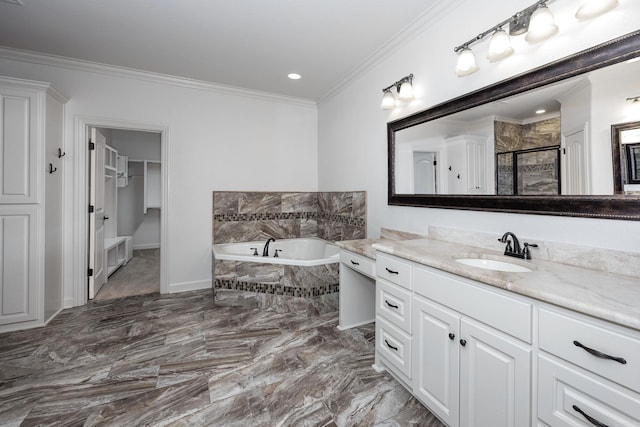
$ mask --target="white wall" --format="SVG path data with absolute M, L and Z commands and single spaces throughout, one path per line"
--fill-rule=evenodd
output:
M 640 2 L 633 0 L 621 0 L 617 9 L 592 21 L 578 22 L 573 17 L 577 1 L 554 1 L 549 4 L 561 29 L 556 36 L 540 44 L 528 46 L 522 36 L 514 39 L 515 54 L 503 61 L 490 63 L 485 58 L 489 41 L 482 41 L 474 45 L 480 68 L 477 73 L 466 77 L 457 77 L 454 72 L 456 58 L 453 48 L 531 4 L 530 0 L 499 0 L 487 1 L 462 0 L 453 2 L 445 14 L 425 24 L 421 33 L 406 42 L 368 69 L 358 73 L 357 78 L 339 88 L 319 104 L 319 191 L 336 191 L 351 189 L 368 190 L 368 236 L 377 236 L 382 226 L 426 234 L 429 224 L 490 232 L 499 235 L 508 230 L 528 238 L 564 242 L 640 252 L 640 223 L 635 221 L 596 220 L 591 219 L 387 206 L 387 156 L 386 123 L 460 95 L 638 29 L 636 17 L 640 15 Z M 415 100 L 405 107 L 388 112 L 379 108 L 383 87 L 410 73 L 414 74 Z
M 67 105 L 65 125 L 65 162 L 69 166 L 85 153 L 73 153 L 74 123 L 77 116 L 102 118 L 108 120 L 135 122 L 168 127 L 170 168 L 169 173 L 169 205 L 166 211 L 170 229 L 168 240 L 170 255 L 168 270 L 169 291 L 211 286 L 212 190 L 316 191 L 317 187 L 317 110 L 313 103 L 216 88 L 207 89 L 178 80 L 168 84 L 153 76 L 131 73 L 114 74 L 100 67 L 87 67 L 81 70 L 63 61 L 47 61 L 52 65 L 46 65 L 37 57 L 26 58 L 5 52 L 0 57 L 0 75 L 50 82 L 71 100 Z M 68 166 L 65 170 L 65 233 L 71 233 L 75 219 L 68 213 L 73 212 L 73 168 Z M 72 246 L 68 243 L 65 253 L 65 294 L 67 307 L 72 303 Z
M 112 139 L 111 143 L 112 147 L 116 149 L 120 155 L 124 155 L 128 156 L 130 160 L 148 160 L 161 161 L 161 142 L 160 133 L 135 131 L 117 129 L 112 131 Z

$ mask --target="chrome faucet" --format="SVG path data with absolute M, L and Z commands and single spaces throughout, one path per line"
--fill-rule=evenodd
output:
M 269 255 L 269 245 L 271 241 L 275 242 L 276 239 L 272 237 L 268 238 L 264 246 L 262 254 L 263 257 L 268 257 Z
M 529 260 L 531 259 L 531 256 L 529 248 L 532 247 L 539 247 L 535 244 L 524 243 L 524 248 L 521 247 L 519 242 L 517 238 L 514 233 L 510 232 L 506 232 L 498 241 L 506 244 L 504 255 Z M 511 237 L 511 240 L 508 239 Z

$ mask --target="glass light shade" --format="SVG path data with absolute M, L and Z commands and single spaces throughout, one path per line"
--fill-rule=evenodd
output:
M 457 62 L 456 67 L 456 74 L 461 77 L 464 76 L 469 75 L 475 72 L 479 69 L 476 60 L 474 53 L 470 49 L 466 48 L 459 53 Z
M 395 108 L 395 98 L 393 94 L 390 90 L 388 90 L 384 92 L 384 93 L 381 104 L 381 108 L 384 110 L 389 110 Z
M 594 18 L 607 12 L 615 8 L 618 4 L 618 0 L 587 0 L 582 2 L 575 15 L 578 20 L 588 20 Z
M 494 33 L 491 39 L 488 52 L 487 59 L 492 62 L 500 60 L 505 58 L 513 54 L 514 52 L 509 35 L 502 29 L 497 29 Z
M 545 5 L 535 10 L 532 15 L 530 20 L 529 29 L 525 37 L 526 42 L 536 43 L 547 39 L 557 33 L 558 28 L 555 24 L 555 21 L 552 13 Z
M 402 83 L 398 92 L 398 100 L 405 101 L 409 101 L 414 99 L 414 95 L 412 85 L 410 82 L 407 81 Z

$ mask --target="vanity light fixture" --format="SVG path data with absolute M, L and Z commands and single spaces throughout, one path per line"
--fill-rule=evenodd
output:
M 414 99 L 413 86 L 412 88 L 413 74 L 406 76 L 392 84 L 382 89 L 383 95 L 381 106 L 382 109 L 387 110 L 393 109 L 396 105 L 396 99 L 392 91 L 394 86 L 398 95 L 397 97 L 398 101 L 406 102 Z
M 615 8 L 618 4 L 618 0 L 584 0 L 576 12 L 575 17 L 579 20 L 588 20 L 594 18 L 603 14 Z
M 479 70 L 474 55 L 469 46 L 491 34 L 492 35 L 487 58 L 492 62 L 506 58 L 514 53 L 510 37 L 527 33 L 525 37 L 529 42 L 537 42 L 549 37 L 558 31 L 550 11 L 546 6 L 547 0 L 538 0 L 532 5 L 508 18 L 463 44 L 453 49 L 458 55 L 456 67 L 456 75 L 465 76 Z M 502 28 L 509 25 L 509 34 Z
M 640 96 L 635 96 L 637 97 L 630 97 L 626 98 L 627 101 L 631 101 L 632 103 L 636 103 L 640 102 Z

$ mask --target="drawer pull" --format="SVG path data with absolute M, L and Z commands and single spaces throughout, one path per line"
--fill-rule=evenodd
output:
M 350 261 L 352 264 L 353 265 L 360 265 L 360 263 L 352 260 Z
M 391 274 L 399 274 L 399 272 L 398 271 L 390 270 L 389 268 L 385 268 L 386 271 Z
M 592 355 L 599 358 L 612 360 L 622 364 L 626 364 L 627 363 L 625 359 L 621 357 L 614 357 L 590 348 L 585 346 L 579 342 L 575 340 L 573 342 L 574 345 L 583 349 Z
M 392 346 L 385 338 L 384 342 L 385 340 L 386 345 L 390 348 L 395 351 L 398 351 L 398 347 L 396 347 Z
M 451 333 L 449 333 L 448 336 L 450 340 L 454 340 L 455 338 L 455 334 Z
M 392 308 L 397 309 L 400 307 L 397 305 L 396 305 L 389 303 L 386 299 L 385 301 L 386 305 Z
M 600 427 L 609 427 L 605 424 L 600 422 L 594 418 L 588 415 L 576 405 L 573 405 L 572 408 L 586 418 L 589 422 L 595 426 Z

